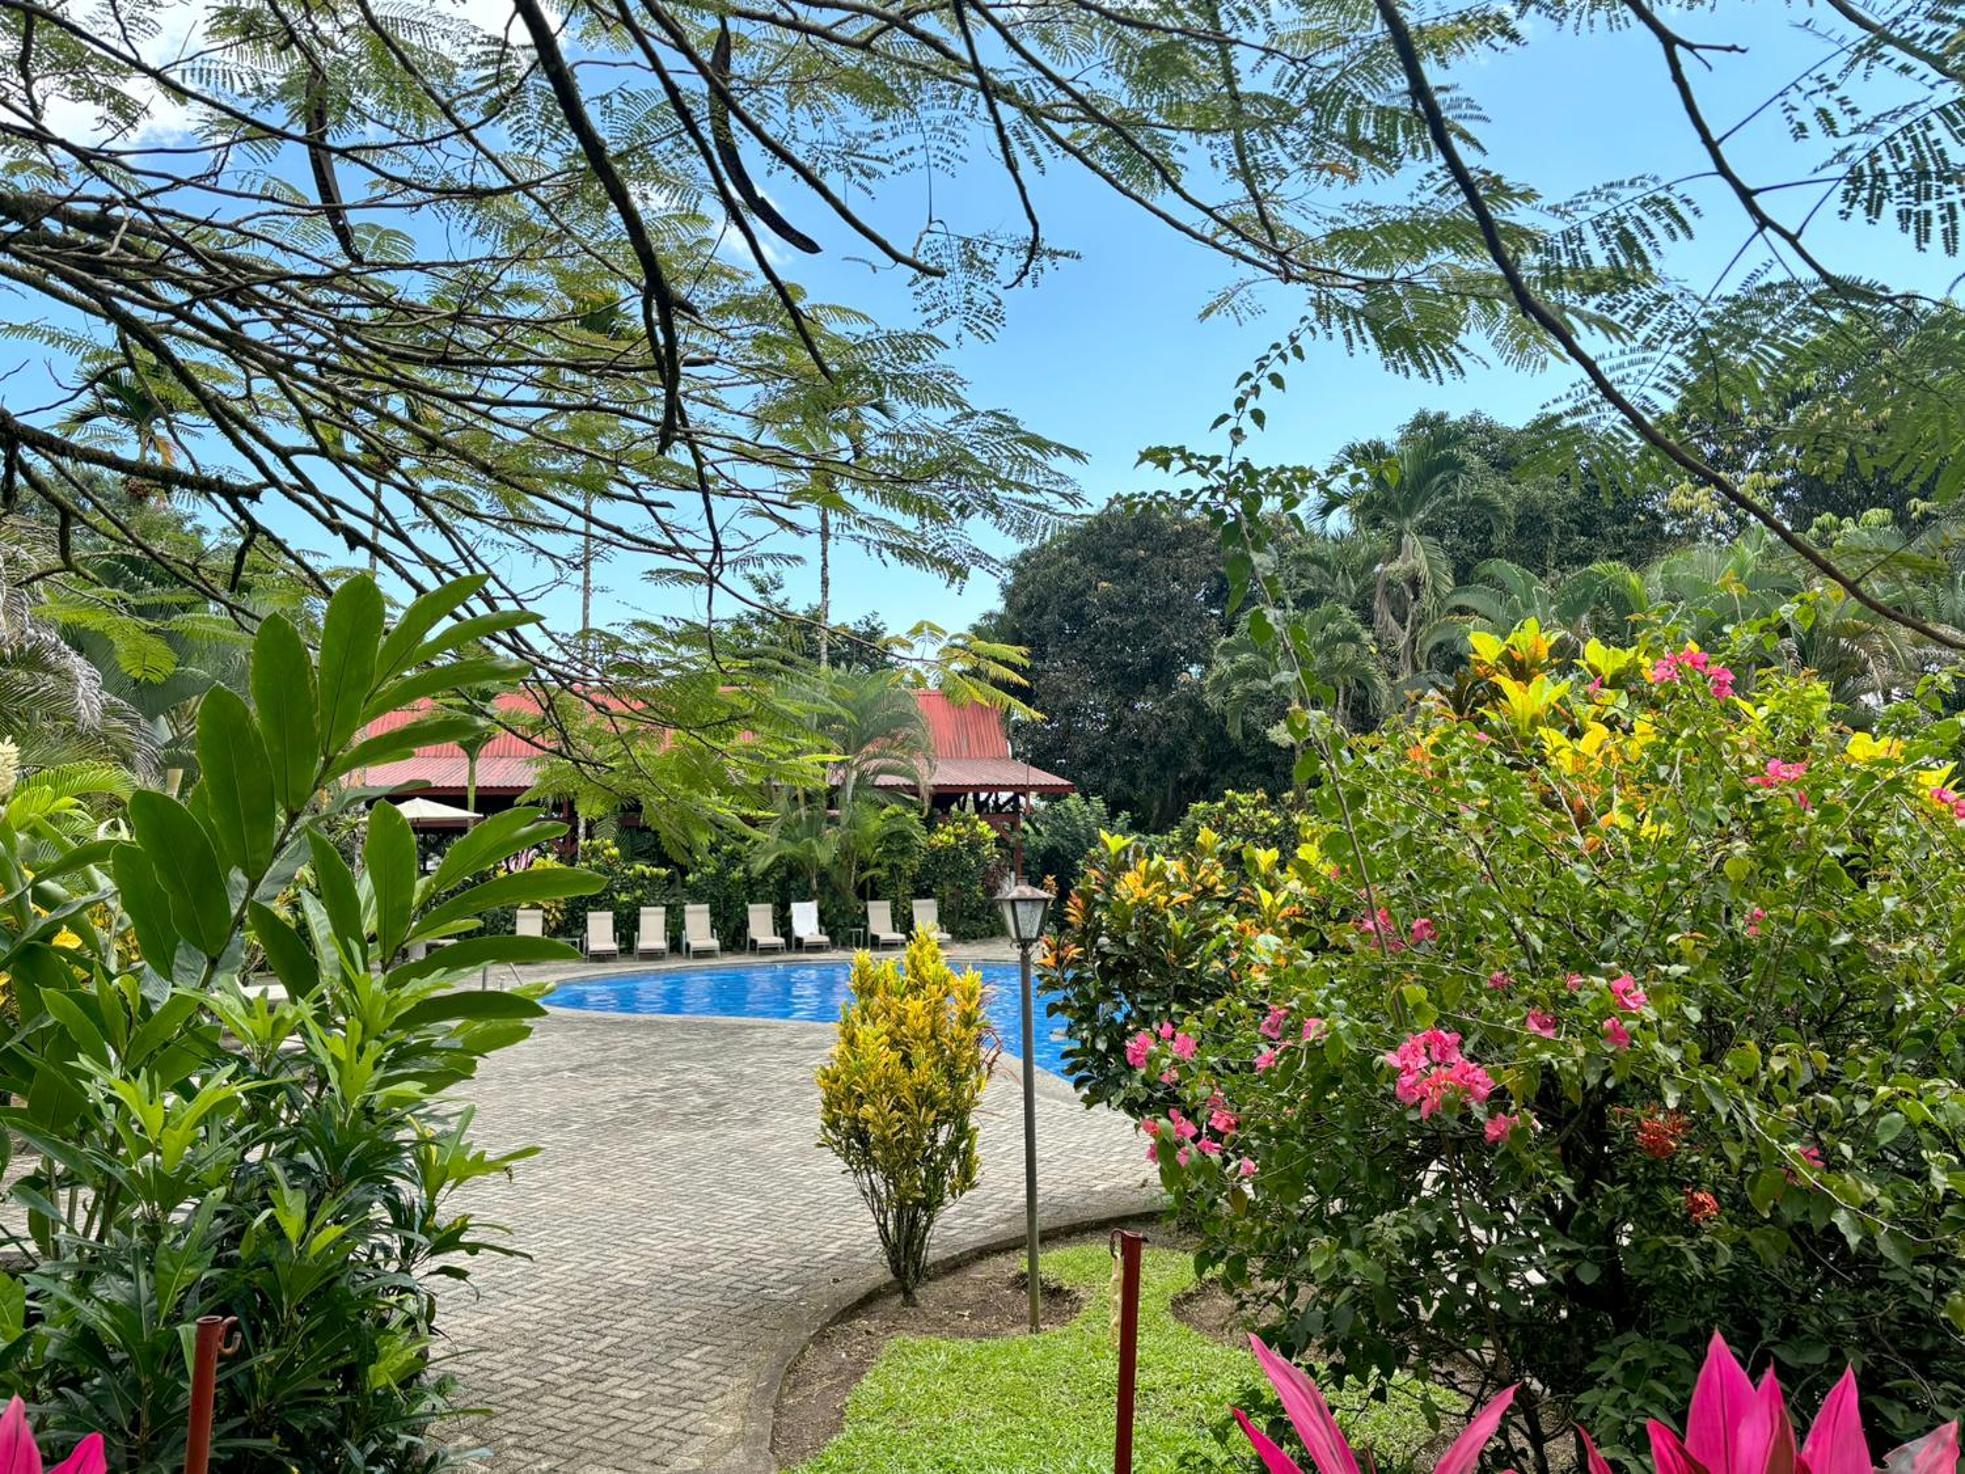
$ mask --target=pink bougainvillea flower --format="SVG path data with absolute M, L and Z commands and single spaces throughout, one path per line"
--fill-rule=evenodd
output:
M 1222 1149 L 1221 1143 L 1211 1138 L 1203 1138 L 1197 1144 L 1198 1148 L 1202 1154 L 1211 1157 L 1219 1155 Z
M 1313 1017 L 1304 1020 L 1301 1030 L 1301 1041 L 1307 1043 L 1313 1041 L 1322 1035 L 1326 1029 L 1325 1021 L 1321 1018 Z
M 1566 990 L 1573 993 L 1581 990 L 1584 980 L 1583 976 L 1579 973 L 1569 973 L 1565 979 Z
M 1129 1065 L 1135 1069 L 1145 1069 L 1154 1043 L 1152 1034 L 1142 1029 L 1128 1041 L 1125 1052 L 1125 1056 Z
M 1422 1119 L 1429 1118 L 1450 1102 L 1464 1099 L 1483 1104 L 1496 1086 L 1490 1074 L 1461 1054 L 1461 1034 L 1434 1028 L 1414 1034 L 1384 1056 L 1385 1062 L 1399 1071 L 1394 1091 L 1401 1104 L 1419 1106 Z
M 1255 1070 L 1259 1073 L 1265 1071 L 1274 1066 L 1277 1061 L 1278 1053 L 1276 1049 L 1271 1048 L 1262 1051 L 1256 1055 L 1253 1062 Z
M 1735 675 L 1728 667 L 1716 666 L 1706 672 L 1710 691 L 1714 698 L 1721 701 L 1730 700 L 1734 694 Z
M 1289 1010 L 1281 1004 L 1273 1004 L 1269 1007 L 1267 1015 L 1259 1027 L 1259 1031 L 1263 1036 L 1272 1040 L 1279 1040 L 1289 1016 Z
M 1159 1025 L 1158 1032 L 1159 1038 L 1164 1041 L 1171 1041 L 1175 1036 L 1175 1029 L 1173 1023 L 1164 1021 Z
M 1745 930 L 1747 936 L 1756 938 L 1761 935 L 1761 922 L 1765 920 L 1767 913 L 1762 907 L 1754 906 L 1749 914 Z
M 1250 1337 L 1254 1354 L 1278 1395 L 1296 1433 L 1309 1455 L 1318 1474 L 1360 1474 L 1359 1462 L 1314 1383 L 1302 1371 L 1272 1351 L 1258 1338 Z M 1438 1461 L 1434 1474 L 1472 1474 L 1512 1402 L 1516 1388 L 1509 1387 L 1481 1410 Z M 1235 1416 L 1269 1474 L 1304 1474 L 1302 1468 L 1236 1408 Z
M 1748 785 L 1769 789 L 1798 782 L 1810 769 L 1807 761 L 1786 762 L 1778 759 L 1769 759 L 1762 774 L 1747 778 Z
M 1524 1024 L 1528 1031 L 1545 1038 L 1553 1039 L 1557 1037 L 1559 1032 L 1559 1022 L 1555 1016 L 1539 1008 L 1531 1008 L 1525 1016 Z
M 1156 1141 L 1148 1144 L 1146 1148 L 1146 1159 L 1151 1163 L 1157 1164 L 1159 1157 L 1159 1145 Z
M 1176 1161 L 1178 1166 L 1185 1167 L 1191 1163 L 1193 1156 L 1192 1148 L 1183 1145 L 1176 1153 Z
M 1173 1086 L 1178 1085 L 1180 1077 L 1176 1069 L 1169 1067 L 1161 1073 L 1159 1078 L 1162 1085 Z
M 1419 917 L 1414 920 L 1411 926 L 1411 939 L 1414 944 L 1422 945 L 1434 941 L 1437 937 L 1437 927 L 1429 917 Z
M 1809 1145 L 1800 1149 L 1798 1155 L 1801 1161 L 1811 1168 L 1819 1170 L 1823 1169 L 1825 1165 L 1823 1154 L 1817 1146 Z
M 1193 1059 L 1198 1050 L 1197 1041 L 1191 1036 L 1183 1032 L 1176 1035 L 1172 1045 L 1173 1054 L 1179 1059 L 1185 1061 Z
M 1608 1018 L 1603 1021 L 1602 1031 L 1605 1038 L 1615 1049 L 1624 1050 L 1630 1047 L 1632 1040 L 1630 1032 L 1621 1021 L 1615 1018 Z
M 1512 987 L 1513 981 L 1510 975 L 1506 971 L 1496 970 L 1489 975 L 1487 986 L 1491 989 L 1498 991 L 1505 991 Z
M 43 1474 L 43 1461 L 32 1432 L 28 1427 L 24 1402 L 17 1396 L 12 1398 L 0 1420 L 0 1474 Z M 48 1474 L 106 1474 L 106 1457 L 103 1439 L 100 1433 L 92 1433 L 82 1440 L 68 1458 L 48 1472 Z
M 1405 945 L 1400 936 L 1399 928 L 1387 908 L 1381 906 L 1372 914 L 1362 918 L 1356 923 L 1359 930 L 1378 939 L 1388 951 L 1402 951 Z
M 1489 1117 L 1485 1125 L 1484 1132 L 1486 1141 L 1490 1144 L 1498 1144 L 1506 1140 L 1521 1121 L 1520 1116 L 1511 1114 L 1497 1114 Z
M 1212 1112 L 1209 1122 L 1209 1128 L 1219 1135 L 1223 1136 L 1232 1135 L 1239 1125 L 1238 1117 L 1225 1109 L 1217 1108 Z
M 1184 1141 L 1193 1141 L 1200 1133 L 1200 1126 L 1195 1122 L 1185 1118 L 1181 1118 L 1175 1121 L 1174 1129 L 1177 1137 Z
M 1609 986 L 1617 1007 L 1628 1012 L 1639 1012 L 1647 1005 L 1648 997 L 1631 974 L 1625 973 L 1612 980 Z
M 1146 1117 L 1141 1122 L 1141 1129 L 1150 1137 L 1157 1137 L 1162 1129 L 1160 1121 L 1154 1117 Z
M 1676 655 L 1667 654 L 1656 659 L 1647 673 L 1647 679 L 1653 684 L 1677 682 L 1679 660 Z
M 1244 1156 L 1237 1164 L 1236 1171 L 1242 1179 L 1250 1179 L 1257 1175 L 1258 1167 L 1253 1159 Z

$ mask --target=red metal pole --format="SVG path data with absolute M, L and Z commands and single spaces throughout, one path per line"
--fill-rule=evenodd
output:
M 1113 1243 L 1121 1261 L 1118 1388 L 1114 1467 L 1114 1474 L 1131 1474 L 1132 1468 L 1138 1346 L 1138 1324 L 1143 1234 L 1117 1229 L 1113 1235 Z
M 197 1320 L 194 1360 L 184 1470 L 184 1474 L 207 1474 L 211 1443 L 218 1359 L 237 1351 L 236 1318 L 207 1315 Z

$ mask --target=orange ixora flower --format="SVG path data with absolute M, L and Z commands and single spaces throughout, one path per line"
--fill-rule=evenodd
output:
M 1660 1113 L 1646 1111 L 1640 1115 L 1635 1131 L 1638 1146 L 1646 1155 L 1657 1160 L 1667 1160 L 1678 1152 L 1690 1125 L 1688 1120 L 1682 1113 L 1675 1111 Z
M 1694 1223 L 1700 1225 L 1708 1224 L 1720 1216 L 1721 1208 L 1715 1196 L 1707 1190 L 1686 1188 L 1684 1198 L 1686 1212 Z

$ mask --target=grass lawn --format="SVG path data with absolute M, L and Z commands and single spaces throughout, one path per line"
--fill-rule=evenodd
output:
M 795 1474 L 1101 1474 L 1112 1467 L 1117 1355 L 1113 1310 L 1113 1260 L 1103 1245 L 1069 1247 L 1043 1257 L 1044 1276 L 1089 1293 L 1088 1302 L 1072 1323 L 1033 1337 L 1017 1335 L 985 1340 L 896 1337 L 850 1396 L 841 1435 Z M 1227 1417 L 1236 1402 L 1254 1412 L 1267 1388 L 1246 1347 L 1223 1346 L 1178 1321 L 1171 1302 L 1195 1282 L 1190 1259 L 1183 1254 L 1148 1247 L 1143 1258 L 1135 1470 L 1140 1474 L 1243 1474 L 1253 1466 L 1246 1442 Z M 1397 1406 L 1331 1398 L 1355 1446 L 1373 1448 L 1380 1468 L 1399 1466 L 1434 1438 L 1420 1417 Z

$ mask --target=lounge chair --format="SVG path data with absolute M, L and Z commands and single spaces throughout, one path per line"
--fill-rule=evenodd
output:
M 515 915 L 515 936 L 538 938 L 543 937 L 544 914 L 542 910 L 534 908 L 519 909 Z
M 905 946 L 906 937 L 894 928 L 891 911 L 891 902 L 886 900 L 869 900 L 866 904 L 867 927 L 869 942 L 876 949 Z
M 761 952 L 781 952 L 787 949 L 785 938 L 777 932 L 772 903 L 750 903 L 747 909 L 748 944 L 751 949 Z
M 817 901 L 794 901 L 790 906 L 792 936 L 794 945 L 798 950 L 822 950 L 831 948 L 831 939 L 819 929 Z
M 595 910 L 587 913 L 586 924 L 586 955 L 589 960 L 604 960 L 617 959 L 621 952 L 615 936 L 614 915 L 611 910 Z
M 940 927 L 938 900 L 933 898 L 916 898 L 911 902 L 913 929 L 916 934 L 926 932 L 938 942 L 946 943 L 953 940 L 951 935 Z
M 720 955 L 721 946 L 713 931 L 709 908 L 706 903 L 686 904 L 683 943 L 684 954 L 691 957 Z
M 636 949 L 636 957 L 667 957 L 669 950 L 667 912 L 666 906 L 645 906 L 640 908 Z

